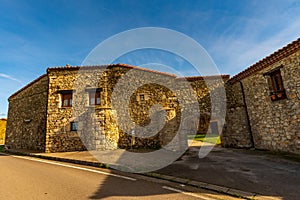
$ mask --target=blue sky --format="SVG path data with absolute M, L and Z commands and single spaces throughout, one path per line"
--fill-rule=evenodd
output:
M 96 45 L 113 35 L 130 29 L 142 27 L 160 27 L 167 28 L 181 32 L 191 37 L 203 46 L 213 59 L 221 73 L 234 75 L 259 60 L 296 39 L 300 36 L 300 1 L 284 0 L 255 0 L 251 1 L 227 0 L 205 0 L 201 1 L 185 0 L 161 0 L 157 1 L 139 0 L 110 1 L 98 0 L 93 1 L 85 0 L 48 1 L 44 0 L 0 0 L 0 117 L 6 116 L 8 104 L 7 99 L 10 95 L 45 72 L 47 67 L 70 65 L 80 65 L 84 59 Z M 151 61 L 166 62 L 162 59 L 170 57 L 154 51 L 142 52 L 138 56 L 130 55 L 125 56 L 117 61 L 135 65 Z M 181 66 L 180 70 L 187 75 L 193 75 L 192 71 L 185 73 L 185 63 L 175 58 Z

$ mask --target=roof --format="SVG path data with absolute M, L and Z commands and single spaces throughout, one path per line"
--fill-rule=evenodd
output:
M 44 74 L 39 77 L 28 84 L 16 92 L 11 95 L 8 99 L 10 99 L 12 98 L 32 85 L 37 82 L 41 79 L 48 75 L 49 72 L 54 71 L 72 70 L 87 69 L 93 69 L 98 68 L 109 69 L 115 67 L 122 67 L 130 69 L 134 69 L 152 73 L 161 74 L 161 75 L 170 76 L 175 78 L 176 76 L 176 75 L 168 73 L 162 72 L 157 71 L 144 68 L 136 67 L 138 66 L 133 66 L 125 64 L 120 64 L 121 63 L 117 64 L 104 65 L 88 66 L 72 66 L 68 65 L 59 67 L 52 67 L 47 69 L 47 74 Z
M 176 78 L 176 75 L 169 73 L 156 71 L 154 70 L 143 68 L 138 67 L 120 63 L 118 64 L 103 65 L 89 66 L 72 66 L 68 65 L 59 67 L 52 67 L 47 69 L 47 74 L 44 74 L 39 77 L 28 84 L 10 96 L 9 99 L 13 98 L 15 96 L 29 87 L 43 78 L 47 76 L 49 72 L 54 71 L 72 70 L 87 69 L 85 70 L 99 68 L 106 69 L 110 69 L 116 67 L 121 67 L 131 69 L 139 70 L 152 73 L 168 76 L 175 78 L 177 79 L 175 80 L 185 80 L 192 81 L 208 79 L 215 79 L 220 77 L 219 75 L 211 76 L 196 76 L 184 77 L 180 77 Z M 221 75 L 222 79 L 229 79 L 229 75 Z
M 44 74 L 42 75 L 25 86 L 13 94 L 7 99 L 9 99 L 13 98 L 15 96 L 29 87 L 43 78 L 47 76 L 47 74 Z
M 176 77 L 176 75 L 174 74 L 163 72 L 161 72 L 149 69 L 139 67 L 135 66 L 128 65 L 126 64 L 119 63 L 117 64 L 102 65 L 88 66 L 70 66 L 68 65 L 60 67 L 56 67 L 48 68 L 47 71 L 48 72 L 56 70 L 64 70 L 69 69 L 67 70 L 72 70 L 87 69 L 85 70 L 92 69 L 110 69 L 116 67 L 121 67 L 131 69 L 139 70 L 147 72 L 159 74 L 167 76 Z
M 290 55 L 294 53 L 299 50 L 300 50 L 300 38 L 298 38 L 298 39 L 289 44 L 282 48 L 276 51 L 270 55 L 261 60 L 254 64 L 249 67 L 243 71 L 232 77 L 228 82 L 232 83 L 232 84 L 237 82 L 261 70 L 273 64 Z
M 48 67 L 47 72 L 65 70 L 77 70 L 82 69 L 86 70 L 91 69 L 110 69 L 116 67 L 121 67 L 131 69 L 139 70 L 152 73 L 159 74 L 176 78 L 176 80 L 185 80 L 192 81 L 208 79 L 215 79 L 220 78 L 220 76 L 224 79 L 228 80 L 229 79 L 229 75 L 222 75 L 202 76 L 198 76 L 182 77 L 178 77 L 174 74 L 164 72 L 160 72 L 155 70 L 148 69 L 130 65 L 119 63 L 117 64 L 104 65 L 86 66 L 72 66 L 68 65 L 60 67 L 55 67 L 49 68 Z
M 211 76 L 195 76 L 183 77 L 179 77 L 175 79 L 178 80 L 184 80 L 191 81 L 204 80 L 213 79 L 217 79 L 221 77 L 223 79 L 224 79 L 228 80 L 230 76 L 231 75 L 213 75 Z

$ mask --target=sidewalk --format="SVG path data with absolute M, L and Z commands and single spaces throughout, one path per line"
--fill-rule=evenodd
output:
M 238 149 L 227 149 L 218 147 L 214 147 L 212 151 L 205 158 L 199 159 L 198 153 L 201 143 L 195 142 L 189 149 L 184 156 L 170 165 L 154 172 L 143 174 L 145 175 L 181 183 L 234 195 L 238 195 L 245 198 L 264 199 L 299 199 L 300 193 L 299 187 L 300 185 L 300 155 L 284 154 L 277 155 L 269 152 Z M 88 151 L 76 152 L 50 153 L 37 153 L 18 150 L 17 152 L 13 150 L 8 150 L 12 153 L 19 153 L 32 156 L 66 162 L 96 166 L 118 168 L 119 159 L 126 160 L 126 151 L 121 149 L 117 150 L 92 152 L 99 160 L 95 159 Z M 143 158 L 143 152 L 139 155 Z M 137 165 L 140 163 L 132 163 Z

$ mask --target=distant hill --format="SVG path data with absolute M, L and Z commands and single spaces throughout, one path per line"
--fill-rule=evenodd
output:
M 6 119 L 0 119 L 0 144 L 3 144 L 4 143 L 6 128 Z

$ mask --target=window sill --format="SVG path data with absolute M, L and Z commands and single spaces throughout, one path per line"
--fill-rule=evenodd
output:
M 62 109 L 71 109 L 72 107 L 73 106 L 70 106 L 66 107 L 59 107 Z
M 108 106 L 94 105 L 85 106 L 88 108 L 101 109 L 109 109 L 113 108 Z
M 276 93 L 278 94 L 274 94 L 270 95 L 271 101 L 276 101 L 280 100 L 287 99 L 287 97 L 285 93 L 281 94 L 282 93 Z

